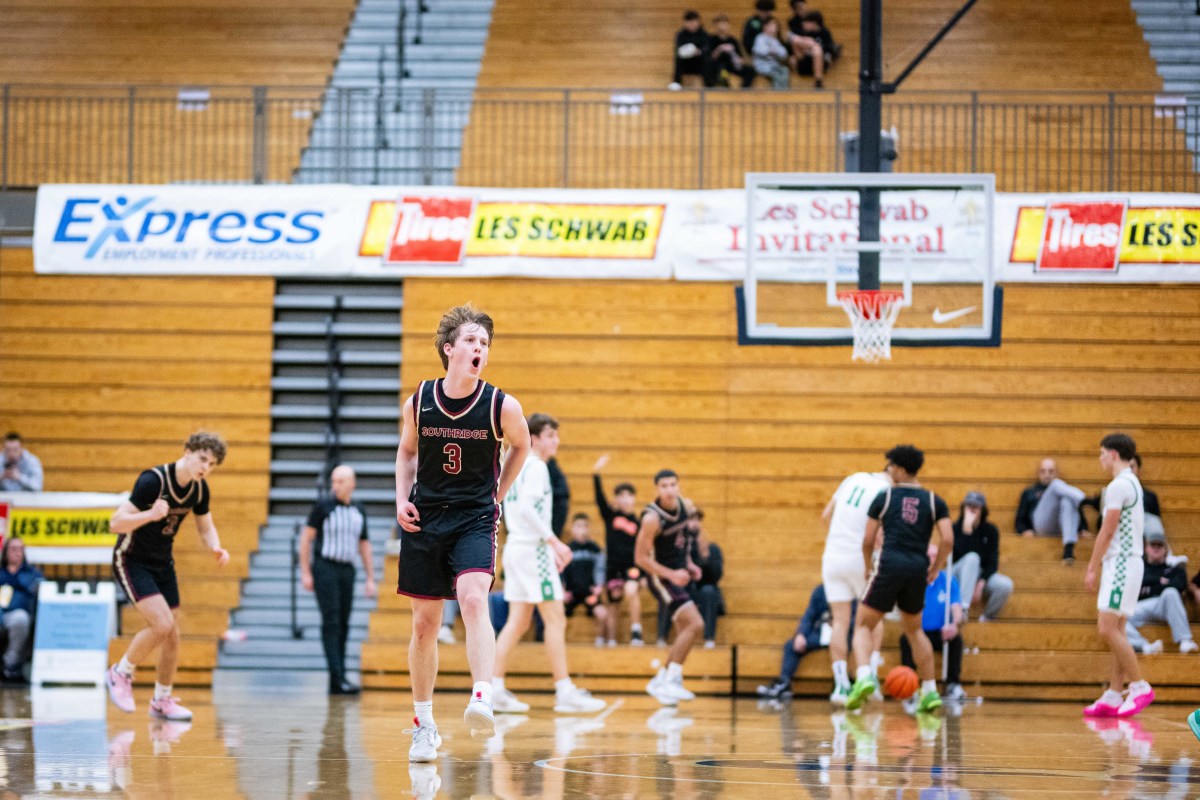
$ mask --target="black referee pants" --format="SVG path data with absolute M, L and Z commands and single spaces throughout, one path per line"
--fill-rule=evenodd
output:
M 345 681 L 345 655 L 349 624 L 352 608 L 356 569 L 353 564 L 333 561 L 314 555 L 312 570 L 315 596 L 322 618 L 321 636 L 329 674 L 330 687 L 338 687 Z

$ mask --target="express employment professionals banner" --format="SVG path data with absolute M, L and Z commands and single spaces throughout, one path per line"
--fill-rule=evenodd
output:
M 670 278 L 672 261 L 662 248 L 668 196 L 663 192 L 522 190 L 425 187 L 291 186 L 247 187 L 48 185 L 39 188 L 34 241 L 35 268 L 44 273 L 175 275 L 502 276 Z
M 45 273 L 179 275 L 444 276 L 504 276 L 742 280 L 748 250 L 753 249 L 760 264 L 784 269 L 793 280 L 824 281 L 830 255 L 857 239 L 858 203 L 853 191 L 782 192 L 778 202 L 757 198 L 754 235 L 749 230 L 743 190 L 538 190 L 443 187 L 272 186 L 264 187 L 116 186 L 47 185 L 39 189 L 34 244 L 36 270 Z M 996 195 L 990 215 L 979 194 L 915 190 L 884 192 L 881 234 L 886 241 L 903 244 L 921 257 L 917 281 L 959 280 L 976 270 L 989 237 L 997 282 L 1200 282 L 1200 196 L 1178 194 Z

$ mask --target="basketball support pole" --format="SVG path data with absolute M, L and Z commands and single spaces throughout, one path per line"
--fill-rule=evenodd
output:
M 969 0 L 955 13 L 892 82 L 883 82 L 882 31 L 883 0 L 861 0 L 860 8 L 859 157 L 858 172 L 863 173 L 877 173 L 881 171 L 882 96 L 892 94 L 966 14 L 978 0 Z M 871 187 L 861 189 L 860 202 L 859 241 L 880 241 L 880 189 Z M 880 290 L 880 257 L 878 252 L 860 252 L 858 289 L 863 290 Z

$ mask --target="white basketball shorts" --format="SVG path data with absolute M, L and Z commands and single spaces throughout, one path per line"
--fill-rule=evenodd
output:
M 509 602 L 538 603 L 563 599 L 563 589 L 560 577 L 555 567 L 550 546 L 544 543 L 532 544 L 519 544 L 506 543 L 503 551 L 502 562 L 504 573 L 504 599 Z
M 1103 561 L 1097 604 L 1098 610 L 1127 616 L 1131 615 L 1137 606 L 1143 577 L 1144 563 L 1141 558 L 1116 558 Z
M 826 598 L 829 603 L 840 602 L 849 602 L 860 598 L 866 586 L 865 568 L 861 550 L 848 550 L 840 552 L 825 552 L 822 562 L 822 578 L 825 589 Z

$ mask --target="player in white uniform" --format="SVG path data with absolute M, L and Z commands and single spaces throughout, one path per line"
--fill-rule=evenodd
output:
M 852 602 L 862 596 L 866 583 L 866 570 L 863 561 L 862 544 L 868 520 L 867 511 L 873 500 L 892 483 L 886 473 L 857 472 L 844 479 L 823 511 L 823 518 L 830 522 L 822 562 L 822 578 L 832 617 L 832 636 L 829 644 L 835 687 L 829 700 L 843 706 L 851 688 L 847 664 Z M 882 662 L 879 652 L 881 644 L 882 627 L 881 623 L 873 633 L 875 637 L 872 658 L 872 669 Z
M 504 518 L 507 534 L 502 559 L 504 575 L 504 598 L 510 604 L 507 621 L 497 638 L 493 685 L 493 704 L 496 712 L 525 712 L 530 708 L 504 686 L 507 662 L 510 654 L 530 625 L 533 609 L 537 608 L 545 626 L 544 643 L 555 683 L 556 695 L 554 710 L 563 713 L 589 713 L 602 710 L 606 704 L 573 684 L 569 676 L 565 640 L 566 618 L 563 605 L 563 589 L 559 573 L 571 559 L 571 549 L 559 540 L 552 530 L 552 494 L 547 462 L 557 452 L 559 441 L 558 422 L 544 413 L 530 416 L 531 453 L 504 500 Z
M 1144 495 L 1139 480 L 1130 467 L 1130 462 L 1136 452 L 1135 440 L 1124 434 L 1110 434 L 1101 441 L 1100 465 L 1114 477 L 1103 492 L 1101 504 L 1102 522 L 1087 570 L 1085 584 L 1089 590 L 1098 591 L 1098 630 L 1112 652 L 1112 669 L 1109 687 L 1097 701 L 1084 709 L 1084 715 L 1090 717 L 1127 717 L 1137 714 L 1154 700 L 1154 691 L 1142 677 L 1135 653 L 1126 636 L 1126 618 L 1136 609 L 1143 576 Z M 1121 692 L 1128 681 L 1128 694 L 1123 697 Z

